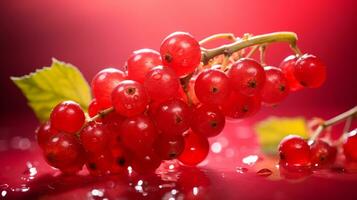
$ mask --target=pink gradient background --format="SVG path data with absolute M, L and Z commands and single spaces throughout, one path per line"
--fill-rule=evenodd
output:
M 96 72 L 106 66 L 122 66 L 132 51 L 145 47 L 158 49 L 163 38 L 174 31 L 186 31 L 191 33 L 199 40 L 209 35 L 221 32 L 231 32 L 239 36 L 247 32 L 257 34 L 279 31 L 295 31 L 299 37 L 298 44 L 302 51 L 318 55 L 326 64 L 328 68 L 328 78 L 324 86 L 318 89 L 309 89 L 290 95 L 277 109 L 266 108 L 258 115 L 263 116 L 280 113 L 288 115 L 299 115 L 307 113 L 314 115 L 313 111 L 318 110 L 317 114 L 321 114 L 327 117 L 332 116 L 355 105 L 357 101 L 357 68 L 356 52 L 357 40 L 357 5 L 352 0 L 338 1 L 327 0 L 307 1 L 282 0 L 264 1 L 255 0 L 247 1 L 230 0 L 226 1 L 213 0 L 209 1 L 192 1 L 188 0 L 174 1 L 161 0 L 147 1 L 116 1 L 112 0 L 98 1 L 83 1 L 61 0 L 44 1 L 38 0 L 16 1 L 2 0 L 0 4 L 0 90 L 2 91 L 1 118 L 8 114 L 22 113 L 31 122 L 36 121 L 23 96 L 8 77 L 27 74 L 42 66 L 49 66 L 52 57 L 75 64 L 84 74 L 89 82 Z M 271 65 L 278 65 L 283 58 L 292 53 L 286 44 L 274 44 L 268 50 L 267 62 Z M 17 124 L 13 119 L 1 120 L 2 128 Z M 36 123 L 31 123 L 31 128 L 35 128 Z

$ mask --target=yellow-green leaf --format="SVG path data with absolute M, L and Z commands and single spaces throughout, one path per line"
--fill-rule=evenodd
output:
M 53 59 L 51 67 L 45 67 L 27 75 L 20 77 L 11 77 L 11 79 L 21 90 L 24 95 L 27 99 L 29 105 L 33 110 L 40 121 L 44 121 L 48 120 L 51 111 L 55 105 L 64 100 L 72 100 L 80 104 L 83 109 L 87 110 L 88 104 L 90 103 L 91 97 L 90 89 L 88 84 L 79 70 L 73 65 Z
M 286 136 L 291 134 L 298 135 L 304 138 L 308 138 L 308 129 L 306 120 L 302 117 L 291 118 L 279 117 L 271 117 L 267 119 L 260 122 L 255 125 L 255 129 L 257 133 L 260 144 L 263 151 L 268 154 L 275 154 L 277 151 L 278 145 L 282 139 Z

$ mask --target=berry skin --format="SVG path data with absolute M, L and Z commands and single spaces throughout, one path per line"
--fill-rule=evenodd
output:
M 91 154 L 89 155 L 88 156 L 86 166 L 91 175 L 95 176 L 99 176 L 103 175 L 108 174 L 110 173 L 111 165 L 111 159 L 110 154 L 98 154 L 100 155 L 95 154 Z
M 174 136 L 164 134 L 160 134 L 156 139 L 154 143 L 154 150 L 161 160 L 169 160 L 177 158 L 182 152 L 184 148 L 184 140 L 183 136 L 180 135 Z
M 209 143 L 207 138 L 191 131 L 190 131 L 185 135 L 184 136 L 184 140 L 185 146 L 183 151 L 179 157 L 179 161 L 186 165 L 193 166 L 194 166 L 201 162 L 207 157 L 209 150 Z
M 316 140 L 311 146 L 310 144 L 311 152 L 311 157 L 312 165 L 317 168 L 324 167 L 331 165 L 335 162 L 337 153 L 337 148 L 330 145 L 326 142 L 322 140 Z
M 188 33 L 180 32 L 175 32 L 166 37 L 163 41 L 160 48 L 160 52 L 162 59 L 164 65 L 172 68 L 176 73 L 180 77 L 187 74 L 193 72 L 196 67 L 200 64 L 201 56 L 201 50 L 199 44 L 193 37 L 193 36 Z
M 106 109 L 112 106 L 111 94 L 114 89 L 119 83 L 125 79 L 125 73 L 120 70 L 113 68 L 106 68 L 97 73 L 92 80 L 91 85 L 93 94 L 100 108 Z
M 176 99 L 172 99 L 164 102 L 158 107 L 158 109 L 154 115 L 154 117 L 156 124 L 157 128 L 161 131 L 166 134 L 176 135 L 180 135 L 184 132 L 189 129 L 190 125 L 191 117 L 191 111 L 187 104 L 180 100 Z
M 206 69 L 199 74 L 196 80 L 194 88 L 195 92 L 196 95 L 200 102 L 206 104 L 221 104 L 229 95 L 231 91 L 228 78 L 222 71 L 211 69 Z
M 161 57 L 159 53 L 157 51 L 150 49 L 139 49 L 141 50 L 134 51 L 127 61 L 127 71 L 128 77 L 129 79 L 137 81 L 141 83 L 144 83 L 145 77 L 148 71 L 154 67 L 159 66 L 157 65 L 162 65 Z
M 269 105 L 275 105 L 279 103 L 286 98 L 289 93 L 289 88 L 287 80 L 281 70 L 281 69 L 274 67 L 265 67 L 266 76 L 266 80 L 263 88 L 261 92 L 262 102 L 263 102 Z
M 80 139 L 83 146 L 86 151 L 91 153 L 94 154 L 101 154 L 107 148 L 108 140 L 109 140 L 108 135 L 108 131 L 106 131 L 106 126 L 101 123 L 93 122 L 91 122 L 85 126 L 82 130 L 80 134 Z
M 148 104 L 148 97 L 144 89 L 143 85 L 138 82 L 131 80 L 126 80 L 119 83 L 112 93 L 112 102 L 116 112 L 120 114 L 121 115 L 129 117 L 137 115 L 144 112 L 145 111 Z
M 75 173 L 80 170 L 81 170 L 84 164 L 85 158 L 84 160 L 85 155 L 84 151 L 81 145 L 75 135 L 64 133 L 60 133 L 50 138 L 47 144 L 43 149 L 46 161 L 50 165 L 61 170 L 62 172 L 67 173 Z
M 126 148 L 133 151 L 137 153 L 143 153 L 148 151 L 151 149 L 154 142 L 157 136 L 157 132 L 154 124 L 149 117 L 148 117 L 144 115 L 140 115 L 134 117 L 128 118 L 124 121 L 123 122 L 121 126 L 121 136 L 122 136 L 121 140 Z
M 160 166 L 161 162 L 160 158 L 152 151 L 148 151 L 141 155 L 137 155 L 135 154 L 133 159 L 131 165 L 134 171 L 140 174 L 146 174 L 155 172 L 156 169 Z
M 251 97 L 243 95 L 237 92 L 232 92 L 228 99 L 221 105 L 222 110 L 224 114 L 228 117 L 234 118 L 234 119 L 250 117 L 257 113 L 260 110 L 261 106 L 261 100 L 260 96 L 251 96 Z
M 313 55 L 309 54 L 303 54 L 296 62 L 296 67 L 294 73 L 295 76 L 301 85 L 310 88 L 317 88 L 319 87 L 325 82 L 326 78 L 326 67 L 319 58 Z
M 79 131 L 83 125 L 85 121 L 85 116 L 83 111 L 79 104 L 76 103 L 72 101 L 64 101 L 60 103 L 52 110 L 50 117 L 50 121 L 51 125 L 54 129 L 68 133 L 75 133 Z
M 50 124 L 51 123 L 47 121 L 39 126 L 36 131 L 36 138 L 38 143 L 41 148 L 44 148 L 46 145 L 49 139 L 58 133 L 58 131 L 52 128 Z
M 221 110 L 218 107 L 209 105 L 201 105 L 194 109 L 191 123 L 191 127 L 194 132 L 198 134 L 200 134 L 206 137 L 213 137 L 218 135 L 223 129 L 225 125 L 225 117 Z
M 175 96 L 178 92 L 180 86 L 179 84 L 179 80 L 174 71 L 171 68 L 159 66 L 149 70 L 147 74 L 144 82 L 144 86 L 147 92 L 149 97 L 153 100 L 159 101 L 163 101 L 168 99 L 171 97 Z
M 111 172 L 114 173 L 119 173 L 124 171 L 128 169 L 127 168 L 131 163 L 131 157 L 132 157 L 128 150 L 123 148 L 123 146 L 119 145 L 115 145 L 110 147 L 111 163 Z
M 288 135 L 290 136 L 286 136 L 280 143 L 279 146 L 280 164 L 289 167 L 307 167 L 311 166 L 311 153 L 310 148 L 306 141 L 307 140 L 305 140 L 299 136 L 292 135 Z
M 296 66 L 296 61 L 299 59 L 294 55 L 290 55 L 283 60 L 279 66 L 286 78 L 287 79 L 290 90 L 291 91 L 297 91 L 303 88 L 303 87 L 296 79 L 294 74 Z
M 88 109 L 88 113 L 90 117 L 93 117 L 98 114 L 98 112 L 102 110 L 102 107 L 101 109 L 96 99 L 92 99 L 92 100 L 89 105 Z
M 343 147 L 344 154 L 347 160 L 349 161 L 356 162 L 357 160 L 357 129 L 353 130 L 355 131 L 350 132 L 350 133 L 346 141 L 344 142 Z
M 247 96 L 253 96 L 259 94 L 263 87 L 265 82 L 265 72 L 263 67 L 256 61 L 252 59 L 247 58 L 243 58 L 234 63 L 227 73 L 232 87 L 234 88 L 236 92 L 239 92 Z

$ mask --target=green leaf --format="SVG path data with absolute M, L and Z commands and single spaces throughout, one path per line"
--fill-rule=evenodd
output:
M 60 102 L 66 100 L 72 100 L 80 104 L 83 109 L 87 110 L 91 97 L 90 89 L 88 84 L 79 70 L 73 65 L 53 59 L 51 67 L 45 67 L 27 75 L 20 77 L 11 77 L 11 79 L 21 90 L 27 99 L 29 105 L 33 110 L 40 121 L 45 121 L 49 119 L 50 113 L 54 106 L 55 106 Z
M 308 129 L 307 124 L 305 118 L 301 117 L 292 118 L 280 117 L 271 117 L 256 124 L 255 127 L 261 147 L 263 152 L 269 154 L 276 154 L 278 146 L 281 140 L 286 136 L 291 134 L 298 135 L 304 138 L 308 138 Z

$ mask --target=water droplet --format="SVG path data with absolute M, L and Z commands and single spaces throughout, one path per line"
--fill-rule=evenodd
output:
M 253 165 L 258 161 L 259 157 L 256 155 L 250 155 L 248 156 L 243 158 L 242 161 L 243 163 L 249 165 Z
M 8 191 L 4 190 L 1 192 L 1 196 L 4 197 L 6 196 L 7 192 Z
M 262 168 L 264 169 L 259 169 L 261 170 L 257 171 L 257 175 L 261 176 L 266 177 L 270 176 L 273 172 L 269 169 L 265 168 Z
M 213 153 L 217 153 L 217 154 L 221 152 L 222 148 L 222 147 L 221 143 L 217 142 L 214 142 L 211 146 L 211 150 Z
M 133 96 L 134 100 L 138 100 L 139 98 L 139 96 L 138 95 L 134 95 L 134 98 Z
M 161 78 L 163 76 L 159 73 L 157 72 L 155 73 L 154 73 L 152 77 L 153 77 L 153 79 L 157 80 Z
M 126 109 L 130 110 L 133 109 L 133 105 L 131 104 L 126 104 L 124 105 Z
M 243 167 L 238 167 L 237 166 L 236 171 L 241 174 L 248 172 L 248 169 Z

